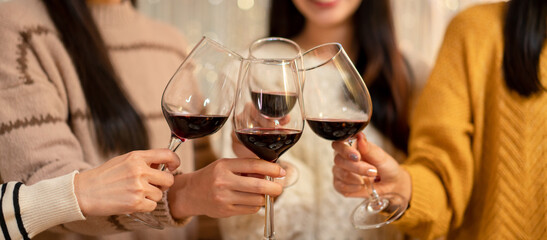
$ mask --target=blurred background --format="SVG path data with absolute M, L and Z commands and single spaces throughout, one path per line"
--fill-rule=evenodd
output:
M 174 25 L 180 29 L 187 38 L 188 42 L 192 47 L 204 34 L 222 43 L 228 47 L 238 52 L 244 52 L 247 46 L 253 41 L 267 35 L 268 13 L 271 0 L 138 0 L 138 7 L 144 13 L 152 17 Z M 406 54 L 406 57 L 419 59 L 429 67 L 434 61 L 436 53 L 441 43 L 445 28 L 454 14 L 471 5 L 482 2 L 494 2 L 499 0 L 392 0 L 396 30 L 400 46 Z

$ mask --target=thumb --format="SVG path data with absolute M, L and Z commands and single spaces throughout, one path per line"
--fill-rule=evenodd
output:
M 157 149 L 153 150 L 150 150 L 146 153 L 149 153 L 146 159 L 146 161 L 149 165 L 156 164 L 165 164 L 167 168 L 171 171 L 172 171 L 176 170 L 179 166 L 180 164 L 180 160 L 177 154 L 167 149 Z
M 373 165 L 377 168 L 388 161 L 391 156 L 384 151 L 384 150 L 373 143 L 368 141 L 365 136 L 361 131 L 357 136 L 357 148 L 360 153 L 363 160 Z

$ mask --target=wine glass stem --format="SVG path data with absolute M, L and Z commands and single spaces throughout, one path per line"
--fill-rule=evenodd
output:
M 370 183 L 371 193 L 370 195 L 372 200 L 377 201 L 379 200 L 379 195 L 375 189 L 374 186 L 374 180 L 371 180 Z
M 271 240 L 275 239 L 274 224 L 274 209 L 273 202 L 274 198 L 269 195 L 265 195 L 266 200 L 265 211 L 265 216 L 264 239 Z M 269 176 L 265 176 L 266 180 L 274 182 L 273 181 L 275 180 L 271 177 Z
M 168 144 L 168 149 L 172 151 L 173 152 L 175 152 L 180 145 L 183 141 L 177 137 L 173 135 L 172 134 L 170 141 L 169 146 Z M 165 164 L 160 164 L 158 168 L 159 169 L 162 171 L 164 171 L 166 167 Z
M 169 146 L 168 144 L 168 149 L 174 152 L 175 152 L 180 145 L 183 141 L 177 137 L 172 135 L 170 141 Z

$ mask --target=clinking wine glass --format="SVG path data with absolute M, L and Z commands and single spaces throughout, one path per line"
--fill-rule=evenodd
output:
M 372 113 L 372 102 L 365 83 L 340 44 L 336 43 L 327 43 L 311 49 L 303 54 L 304 71 L 306 75 L 306 79 L 303 88 L 302 98 L 305 106 L 306 121 L 310 127 L 316 134 L 325 139 L 335 141 L 347 141 L 351 145 L 355 134 L 363 130 L 370 121 Z M 373 179 L 363 179 L 370 183 L 371 196 L 366 199 L 352 211 L 351 221 L 354 227 L 361 229 L 378 228 L 393 221 L 401 216 L 406 209 L 401 196 L 395 193 L 378 194 L 373 185 Z
M 247 59 L 243 61 L 239 79 L 234 109 L 233 125 L 236 136 L 241 143 L 261 159 L 272 162 L 276 162 L 280 156 L 295 144 L 300 138 L 304 125 L 304 116 L 297 70 L 296 65 L 296 60 L 270 59 Z M 266 195 L 265 218 L 264 239 L 275 239 L 274 224 L 273 197 Z M 285 109 L 281 117 L 272 118 L 270 115 L 279 113 L 280 109 Z M 271 107 L 271 101 L 276 101 L 276 107 Z M 267 180 L 274 181 L 272 177 L 264 176 Z M 272 92 L 277 93 L 272 96 Z
M 260 59 L 265 60 L 272 59 L 277 61 L 281 60 L 292 61 L 296 60 L 296 63 L 301 66 L 302 64 L 302 52 L 300 47 L 292 40 L 280 37 L 270 37 L 266 38 L 262 38 L 255 41 L 249 46 L 249 59 Z M 271 92 L 264 92 L 260 93 L 260 97 L 263 98 L 263 105 L 254 104 L 266 118 L 275 119 L 281 118 L 292 109 L 294 101 L 290 101 L 291 104 L 285 104 L 284 100 L 286 99 L 290 100 L 294 97 L 288 98 L 275 91 Z M 276 181 L 282 183 L 284 187 L 289 187 L 295 184 L 298 180 L 299 176 L 299 172 L 295 165 L 289 162 L 278 160 L 279 165 L 286 171 L 285 177 L 277 178 Z M 299 84 L 303 80 L 303 76 L 298 76 Z M 263 84 L 268 84 L 265 80 Z
M 182 142 L 188 139 L 194 139 L 207 136 L 216 132 L 223 126 L 231 113 L 235 94 L 234 84 L 238 74 L 242 58 L 237 54 L 227 49 L 218 43 L 204 36 L 192 50 L 169 81 L 163 93 L 161 105 L 164 116 L 171 130 L 171 136 L 168 148 L 174 152 Z M 134 219 L 154 228 L 163 229 L 162 225 L 151 213 L 135 213 L 131 214 Z M 160 165 L 160 169 L 164 170 L 165 166 Z

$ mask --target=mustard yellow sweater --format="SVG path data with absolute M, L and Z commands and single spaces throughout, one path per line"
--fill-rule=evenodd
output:
M 412 179 L 412 197 L 409 209 L 397 223 L 399 227 L 409 234 L 426 239 L 447 235 L 447 239 L 518 239 L 547 240 L 547 92 L 525 99 L 506 87 L 502 69 L 503 45 L 502 31 L 506 7 L 505 2 L 476 6 L 466 10 L 454 18 L 449 26 L 434 69 L 412 116 L 411 125 L 412 129 L 408 162 L 403 166 L 410 172 Z M 540 78 L 543 86 L 547 86 L 547 50 L 543 50 L 540 59 Z

